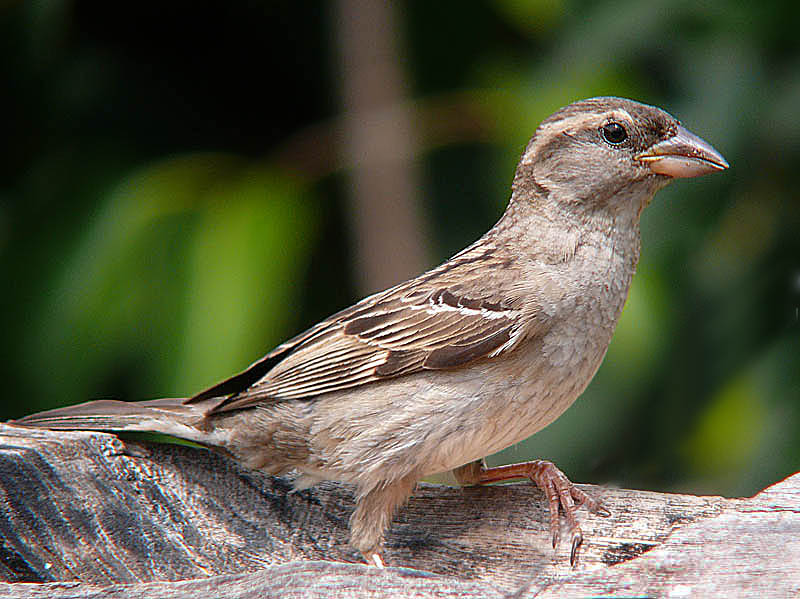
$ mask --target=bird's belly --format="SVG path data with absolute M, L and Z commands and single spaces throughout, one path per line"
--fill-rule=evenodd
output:
M 460 425 L 449 430 L 443 426 L 435 444 L 431 444 L 426 474 L 445 471 L 502 450 L 531 436 L 557 419 L 577 398 L 590 382 L 603 359 L 608 343 L 606 338 L 578 336 L 572 347 L 564 348 L 562 336 L 557 348 L 548 347 L 545 339 L 522 352 L 502 368 L 485 367 L 480 375 L 485 382 L 482 391 L 461 403 L 462 412 Z
M 562 330 L 554 332 L 553 342 L 546 336 L 517 348 L 501 359 L 481 361 L 462 369 L 428 371 L 326 396 L 315 404 L 311 432 L 313 461 L 308 466 L 327 473 L 324 477 L 360 483 L 399 478 L 413 471 L 423 476 L 445 471 L 497 452 L 532 435 L 552 422 L 571 405 L 588 384 L 603 358 L 611 334 Z M 564 338 L 572 339 L 565 348 Z

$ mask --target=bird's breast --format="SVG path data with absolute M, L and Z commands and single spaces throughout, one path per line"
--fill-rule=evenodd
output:
M 546 281 L 549 325 L 543 335 L 532 339 L 517 349 L 505 365 L 498 361 L 488 378 L 496 378 L 496 385 L 505 390 L 506 400 L 487 400 L 492 404 L 487 410 L 495 415 L 494 435 L 487 436 L 491 451 L 496 451 L 527 438 L 556 419 L 576 400 L 592 379 L 603 360 L 626 299 L 638 257 L 638 237 L 624 244 L 584 244 L 579 246 L 571 260 L 559 266 L 542 267 L 536 278 Z

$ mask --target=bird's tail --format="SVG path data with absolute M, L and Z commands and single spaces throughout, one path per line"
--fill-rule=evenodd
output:
M 159 399 L 137 402 L 127 402 L 116 400 L 99 400 L 37 413 L 10 422 L 10 424 L 28 427 L 60 430 L 136 431 L 161 433 L 202 443 L 208 442 L 208 434 L 200 424 L 203 420 L 206 407 L 201 404 L 185 404 L 183 399 Z

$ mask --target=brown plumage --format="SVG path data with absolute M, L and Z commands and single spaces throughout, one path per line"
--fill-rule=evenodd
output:
M 639 215 L 657 191 L 675 177 L 697 176 L 728 167 L 721 155 L 662 110 L 620 98 L 595 98 L 568 105 L 541 123 L 518 164 L 508 208 L 495 226 L 478 241 L 433 270 L 366 299 L 334 315 L 277 348 L 239 374 L 187 400 L 160 400 L 132 403 L 102 400 L 25 417 L 16 424 L 61 429 L 148 430 L 184 437 L 223 452 L 246 465 L 273 473 L 297 471 L 296 485 L 303 487 L 325 478 L 356 484 L 358 504 L 351 520 L 351 543 L 377 565 L 383 536 L 393 514 L 423 476 L 452 470 L 463 484 L 477 484 L 527 476 L 546 491 L 551 511 L 551 533 L 557 541 L 559 509 L 563 510 L 571 530 L 573 562 L 582 538 L 574 513 L 577 503 L 602 514 L 600 503 L 579 491 L 551 463 L 539 461 L 487 470 L 481 459 L 531 435 L 557 418 L 583 391 L 602 361 L 624 303 L 639 255 Z
M 506 276 L 514 276 L 510 262 L 498 258 L 484 239 L 427 274 L 372 296 L 322 322 L 282 345 L 245 371 L 191 398 L 190 403 L 230 394 L 212 409 L 212 413 L 239 409 L 254 405 L 266 398 L 273 400 L 306 398 L 420 371 L 457 367 L 481 358 L 496 356 L 514 347 L 527 323 L 511 294 L 502 289 L 485 289 L 481 280 L 485 273 L 503 271 Z

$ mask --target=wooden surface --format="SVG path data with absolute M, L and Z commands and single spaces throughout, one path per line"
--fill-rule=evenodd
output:
M 383 571 L 361 565 L 357 556 L 347 545 L 347 522 L 354 503 L 348 487 L 331 483 L 293 494 L 288 481 L 240 469 L 234 463 L 203 450 L 179 446 L 142 444 L 99 433 L 56 433 L 0 425 L 0 581 L 0 597 L 175 597 L 487 597 L 662 596 L 666 597 L 743 596 L 795 597 L 800 591 L 800 473 L 747 500 L 654 493 L 584 486 L 585 490 L 600 497 L 613 516 L 604 519 L 579 511 L 585 538 L 578 566 L 570 569 L 566 541 L 554 553 L 550 546 L 542 494 L 529 484 L 462 489 L 423 484 L 391 527 L 384 556 L 390 567 Z

